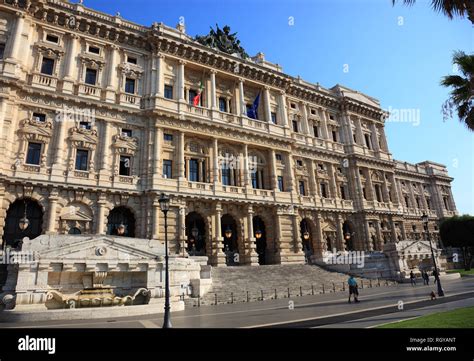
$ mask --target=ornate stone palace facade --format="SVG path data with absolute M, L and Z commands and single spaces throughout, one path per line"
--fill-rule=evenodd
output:
M 146 27 L 75 4 L 57 0 L 0 0 L 0 229 L 5 247 L 25 237 L 34 238 L 42 234 L 116 234 L 122 224 L 125 237 L 146 238 L 158 243 L 164 240 L 164 224 L 158 201 L 161 192 L 172 195 L 172 207 L 168 219 L 172 253 L 207 255 L 211 265 L 302 263 L 308 255 L 313 261 L 334 250 L 382 251 L 386 244 L 425 237 L 420 215 L 427 213 L 430 219 L 429 230 L 436 237 L 438 219 L 457 213 L 446 168 L 430 161 L 410 164 L 392 159 L 384 132 L 385 113 L 376 99 L 339 85 L 327 89 L 284 74 L 280 66 L 268 62 L 261 53 L 251 59 L 232 51 L 233 37 L 225 27 L 216 34 L 214 39 L 230 46 L 227 52 L 199 41 L 187 35 L 183 24 L 174 29 L 159 23 Z M 256 120 L 246 115 L 260 93 Z M 30 223 L 24 232 L 17 226 L 26 213 Z

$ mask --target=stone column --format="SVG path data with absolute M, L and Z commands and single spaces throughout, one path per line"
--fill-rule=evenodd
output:
M 272 189 L 276 192 L 279 191 L 278 184 L 277 168 L 276 163 L 276 157 L 274 149 L 270 149 L 269 154 L 270 160 L 270 164 L 271 170 L 270 168 L 271 174 L 271 185 Z
M 301 103 L 302 111 L 302 117 L 303 133 L 306 135 L 311 135 L 309 128 L 308 119 L 308 114 L 307 103 Z
M 14 29 L 11 35 L 10 42 L 5 55 L 6 62 L 13 63 L 18 63 L 20 59 L 19 56 L 21 42 L 23 39 L 22 35 L 24 27 L 25 20 L 25 16 L 22 12 L 18 12 L 14 14 L 17 16 Z
M 369 200 L 374 201 L 376 200 L 375 192 L 374 189 L 371 177 L 370 171 L 367 167 L 365 170 L 366 182 L 366 192 L 367 190 L 369 197 L 370 195 Z
M 321 125 L 322 135 L 324 139 L 331 139 L 331 137 L 329 134 L 327 123 L 327 116 L 326 111 L 325 111 L 321 109 L 320 111 L 321 115 Z
M 250 169 L 249 162 L 248 145 L 244 143 L 243 148 L 243 163 L 244 171 L 243 169 L 244 177 L 244 186 L 248 188 L 252 187 L 251 186 L 251 182 Z
M 303 246 L 300 227 L 298 213 L 296 209 L 295 212 L 292 216 L 293 229 L 294 237 L 294 253 L 302 253 Z
M 367 242 L 367 246 L 366 246 L 368 251 L 371 252 L 374 250 L 373 245 L 373 243 L 371 237 L 370 229 L 369 225 L 369 221 L 367 220 L 364 222 L 366 235 Z
M 264 102 L 265 112 L 265 120 L 269 123 L 271 123 L 271 113 L 270 100 L 270 96 L 269 87 L 266 86 L 263 91 Z
M 288 120 L 288 116 L 287 112 L 286 101 L 285 92 L 283 91 L 281 91 L 279 96 L 278 99 L 278 104 L 279 108 L 280 118 L 282 120 L 282 124 L 283 126 L 288 128 L 289 127 Z
M 217 105 L 216 84 L 216 72 L 215 70 L 211 70 L 210 72 L 211 88 L 211 103 L 210 101 L 211 108 L 212 110 L 216 110 L 218 109 Z
M 220 183 L 219 176 L 219 160 L 218 143 L 218 139 L 214 137 L 213 141 L 213 145 L 212 149 L 213 155 L 213 179 L 214 185 Z
M 223 251 L 223 240 L 221 226 L 222 209 L 220 203 L 216 204 L 214 219 L 214 233 L 215 235 L 213 249 L 212 247 L 211 264 L 214 266 L 224 266 L 226 263 L 226 257 Z
M 247 116 L 245 100 L 244 89 L 244 82 L 242 78 L 239 78 L 239 112 L 238 114 L 242 116 Z
M 118 51 L 119 48 L 115 45 L 109 45 L 109 55 L 107 84 L 106 95 L 106 101 L 112 103 L 116 103 L 116 93 L 118 89 L 118 81 L 119 77 L 117 74 L 117 70 L 118 60 L 119 56 Z
M 98 206 L 98 212 L 96 229 L 96 233 L 99 235 L 105 235 L 105 206 L 106 204 L 105 199 L 100 199 L 103 198 L 99 196 L 99 201 L 97 202 Z
M 315 173 L 314 161 L 315 160 L 311 159 L 309 161 L 309 180 L 311 188 L 311 190 L 310 194 L 311 194 L 316 197 L 318 196 L 318 188 L 316 180 Z
M 320 214 L 318 213 L 315 219 L 316 231 L 316 239 L 313 239 L 313 244 L 314 254 L 317 258 L 321 258 L 322 257 L 325 250 L 324 244 L 325 242 L 322 229 L 321 222 L 322 218 Z
M 387 203 L 391 202 L 390 201 L 390 199 L 389 192 L 387 182 L 385 175 L 385 172 L 384 174 L 384 179 L 382 185 L 383 201 Z
M 376 127 L 375 123 L 371 123 L 370 128 L 371 126 L 372 140 L 373 150 L 377 153 L 380 149 L 378 138 L 377 125 Z
M 391 236 L 392 242 L 397 242 L 397 238 L 395 226 L 395 223 L 393 219 L 393 216 L 390 216 L 390 222 L 391 232 Z
M 344 251 L 345 249 L 345 241 L 343 231 L 343 223 L 344 221 L 339 214 L 336 214 L 336 232 L 337 238 L 336 242 L 338 251 Z
M 330 180 L 330 185 L 332 198 L 338 198 L 337 194 L 337 186 L 335 174 L 333 165 L 329 163 L 328 162 L 327 168 L 328 166 L 328 173 Z
M 254 215 L 253 208 L 250 204 L 247 209 L 247 246 L 245 250 L 245 256 L 244 263 L 248 265 L 258 265 L 258 255 L 256 251 L 256 240 L 254 235 L 253 222 L 253 217 Z
M 154 63 L 155 65 L 153 70 L 154 72 L 154 77 L 152 81 L 152 92 L 154 92 L 154 96 L 157 97 L 163 97 L 164 95 L 164 72 L 165 56 L 161 54 L 156 55 L 158 56 L 154 56 Z
M 183 204 L 179 206 L 178 219 L 179 223 L 178 234 L 178 248 L 176 249 L 181 249 L 184 247 L 185 249 L 186 235 L 186 226 L 185 219 L 187 211 L 186 205 L 184 204 Z
M 154 134 L 153 155 L 153 178 L 156 179 L 160 179 L 162 178 L 161 169 L 161 147 L 163 139 L 163 132 L 161 128 L 156 128 L 155 126 L 154 130 Z
M 49 213 L 48 218 L 47 229 L 46 234 L 56 234 L 56 214 L 58 199 L 58 195 L 57 191 L 52 191 L 50 192 L 49 201 L 49 205 L 48 209 Z
M 7 141 L 3 141 L 3 134 L 4 124 L 6 112 L 7 104 L 7 99 L 5 98 L 1 98 L 0 96 L 0 152 L 5 146 Z M 5 154 L 2 150 L 1 154 Z
M 65 63 L 63 86 L 62 90 L 66 93 L 72 94 L 74 90 L 74 72 L 76 68 L 77 49 L 79 36 L 75 34 L 69 34 L 69 44 L 68 51 Z
M 291 153 L 287 152 L 289 153 L 286 153 L 286 159 L 285 170 L 288 178 L 286 183 L 289 185 L 289 190 L 293 193 L 297 193 L 297 188 L 296 181 L 293 164 L 293 159 Z
M 180 59 L 178 67 L 178 100 L 181 101 L 185 102 L 185 65 L 186 63 Z
M 185 141 L 184 132 L 180 132 L 179 135 L 179 139 L 178 160 L 178 174 L 179 180 L 184 180 L 185 178 L 185 162 L 184 155 Z
M 161 209 L 158 201 L 156 199 L 152 204 L 152 218 L 153 216 L 152 223 L 152 234 L 151 238 L 154 239 L 160 239 L 160 221 L 159 223 Z
M 65 114 L 63 118 L 55 123 L 58 129 L 56 135 L 56 139 L 54 152 L 54 156 L 51 173 L 52 178 L 56 178 L 63 179 L 64 175 L 63 172 L 65 167 L 64 166 L 63 152 L 65 151 L 66 123 L 68 121 Z
M 361 119 L 360 117 L 357 117 L 355 121 L 356 133 L 356 137 L 360 143 L 360 144 L 362 147 L 365 143 L 363 134 L 362 130 Z

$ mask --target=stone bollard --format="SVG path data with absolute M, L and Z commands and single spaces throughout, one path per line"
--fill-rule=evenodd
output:
M 278 298 L 277 293 L 277 289 L 274 289 L 274 299 L 277 299 Z
M 311 285 L 311 293 L 314 297 L 314 287 L 315 286 Z
M 218 296 L 216 292 L 215 294 L 215 305 L 219 304 L 218 303 Z

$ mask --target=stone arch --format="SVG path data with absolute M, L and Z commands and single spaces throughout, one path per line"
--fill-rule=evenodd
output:
M 252 220 L 253 224 L 254 235 L 256 246 L 256 251 L 258 255 L 258 262 L 261 266 L 267 264 L 267 255 L 268 251 L 267 247 L 268 231 L 270 225 L 264 221 L 264 219 L 259 215 L 254 215 Z
M 5 219 L 5 224 L 3 228 L 3 243 L 9 246 L 16 247 L 20 245 L 22 238 L 26 237 L 33 239 L 37 237 L 43 233 L 44 213 L 45 215 L 44 209 L 36 199 L 28 197 L 24 197 L 17 199 L 8 206 Z M 24 218 L 26 212 L 26 217 L 29 221 L 28 227 L 22 231 L 19 226 L 20 220 Z
M 351 220 L 347 219 L 343 222 L 342 227 L 342 229 L 345 246 L 345 250 L 351 251 L 356 249 L 358 244 L 357 237 L 356 229 L 354 224 Z
M 324 251 L 333 252 L 334 249 L 337 249 L 337 228 L 335 222 L 331 219 L 326 218 L 322 222 L 321 226 L 322 230 L 323 238 L 322 242 Z
M 256 216 L 260 217 L 263 221 L 265 225 L 266 236 L 265 259 L 265 264 L 270 264 L 274 262 L 274 256 L 276 248 L 276 242 L 275 227 L 271 227 L 274 223 L 273 211 L 264 207 L 258 207 L 254 209 L 254 217 Z M 254 234 L 255 232 L 255 226 L 254 228 Z
M 121 205 L 113 208 L 109 213 L 107 217 L 107 234 L 112 235 L 118 235 L 119 227 L 122 223 L 125 227 L 125 233 L 122 235 L 125 237 L 135 237 L 136 231 L 136 219 L 135 213 L 132 208 L 128 206 Z
M 209 246 L 210 236 L 211 228 L 210 230 L 208 219 L 204 215 L 197 211 L 191 211 L 186 215 L 185 220 L 185 228 L 186 240 L 188 243 L 186 247 L 190 255 L 209 255 Z M 197 229 L 197 234 L 194 234 L 194 229 Z

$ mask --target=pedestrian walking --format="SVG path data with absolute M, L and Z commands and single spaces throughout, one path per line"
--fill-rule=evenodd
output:
M 416 278 L 412 270 L 410 273 L 410 281 L 412 286 L 416 286 Z
M 434 277 L 434 283 L 436 284 L 438 273 L 438 272 L 435 268 L 432 273 L 432 274 Z
M 354 302 L 358 303 L 359 302 L 358 297 L 359 293 L 358 292 L 358 285 L 356 279 L 351 275 L 348 280 L 349 292 L 349 298 L 348 303 L 351 303 L 351 297 L 353 294 L 354 298 Z
M 430 277 L 427 271 L 424 272 L 425 277 L 426 285 L 429 285 L 429 279 Z

